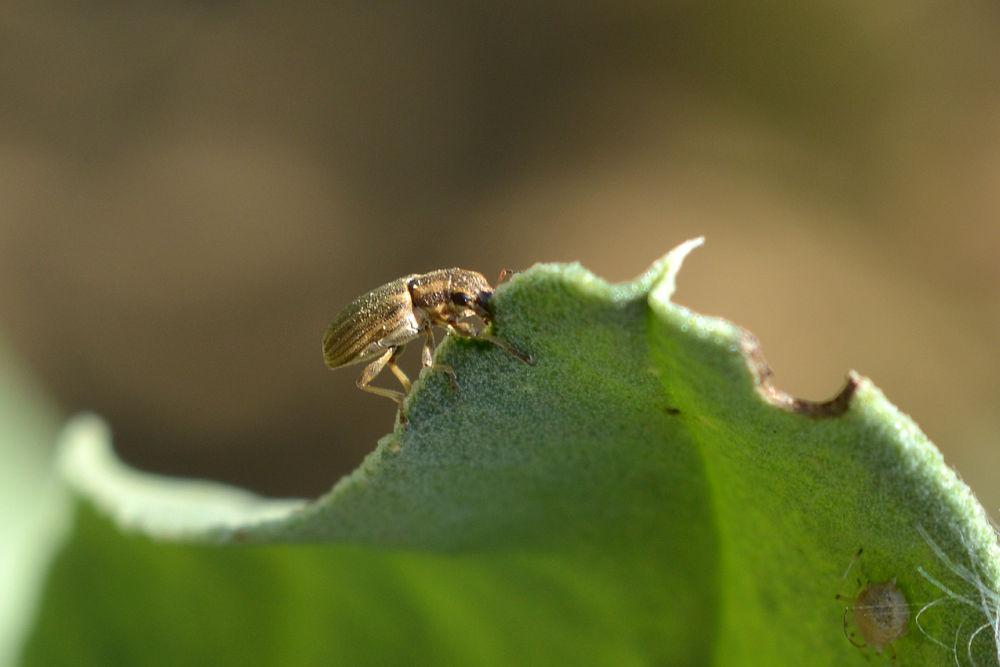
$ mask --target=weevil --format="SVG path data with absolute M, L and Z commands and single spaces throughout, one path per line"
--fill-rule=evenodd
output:
M 323 342 L 325 364 L 331 369 L 367 363 L 356 383 L 360 389 L 401 403 L 411 387 L 411 382 L 396 362 L 405 345 L 422 335 L 424 339 L 421 355 L 422 368 L 433 367 L 448 374 L 453 385 L 458 387 L 454 370 L 444 364 L 434 364 L 432 355 L 435 343 L 432 327 L 437 326 L 446 329 L 447 333 L 486 341 L 525 363 L 534 364 L 533 358 L 515 348 L 505 340 L 475 329 L 465 318 L 477 316 L 488 326 L 492 320 L 491 300 L 494 290 L 482 274 L 457 267 L 401 277 L 360 296 L 342 310 L 327 328 Z M 403 392 L 374 386 L 370 384 L 387 366 L 403 387 Z M 510 274 L 503 272 L 500 281 Z

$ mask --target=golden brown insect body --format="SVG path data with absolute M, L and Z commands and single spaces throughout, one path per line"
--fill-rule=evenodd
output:
M 476 272 L 458 268 L 452 268 L 405 276 L 379 287 L 356 299 L 337 315 L 327 329 L 323 341 L 324 358 L 328 367 L 335 368 L 364 363 L 368 364 L 357 381 L 358 387 L 365 391 L 386 397 L 400 403 L 410 388 L 410 381 L 395 362 L 407 343 L 423 335 L 422 366 L 431 368 L 434 343 L 432 326 L 444 327 L 449 333 L 488 341 L 526 363 L 531 363 L 531 358 L 516 350 L 504 340 L 476 331 L 464 318 L 478 316 L 488 325 L 493 317 L 489 305 L 494 291 L 484 276 Z M 371 382 L 387 366 L 404 388 L 403 392 L 371 386 Z M 448 373 L 456 385 L 454 373 L 448 366 L 434 366 Z
M 856 582 L 860 591 L 852 598 L 842 594 L 836 595 L 836 600 L 849 601 L 850 605 L 844 608 L 843 617 L 843 633 L 850 643 L 861 649 L 871 646 L 879 655 L 887 646 L 895 660 L 895 651 L 892 644 L 906 633 L 910 612 L 909 605 L 905 596 L 894 579 L 876 583 L 868 582 L 863 584 L 859 578 Z M 848 628 L 848 615 L 851 611 L 855 627 L 862 637 L 864 642 L 856 642 L 854 633 Z M 859 548 L 844 574 L 844 579 L 864 550 Z
M 868 645 L 873 646 L 877 654 L 905 634 L 909 618 L 909 606 L 904 595 L 893 580 L 877 583 L 869 583 L 858 593 L 853 606 L 853 616 L 855 625 Z

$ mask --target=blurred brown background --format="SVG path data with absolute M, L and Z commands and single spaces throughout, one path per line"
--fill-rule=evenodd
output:
M 354 388 L 355 369 L 331 374 L 323 365 L 319 341 L 329 319 L 353 297 L 398 275 L 458 264 L 495 276 L 499 268 L 575 259 L 612 280 L 631 278 L 673 245 L 696 234 L 709 237 L 682 273 L 678 300 L 705 313 L 724 315 L 758 334 L 782 388 L 812 399 L 833 395 L 850 367 L 872 377 L 901 408 L 913 415 L 992 510 L 1000 505 L 994 472 L 1000 463 L 1000 6 L 993 2 L 947 3 L 941 0 L 723 3 L 446 3 L 58 2 L 10 0 L 0 16 L 0 327 L 67 412 L 90 408 L 110 418 L 123 457 L 148 469 L 223 479 L 277 495 L 318 495 L 361 460 L 393 423 L 393 405 Z

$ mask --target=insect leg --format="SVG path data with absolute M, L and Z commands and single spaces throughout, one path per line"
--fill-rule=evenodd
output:
M 393 347 L 393 353 L 386 363 L 389 369 L 398 380 L 403 387 L 405 393 L 409 393 L 411 389 L 411 383 L 408 377 L 402 369 L 394 362 L 401 352 L 403 348 L 402 346 Z
M 462 336 L 471 337 L 491 343 L 510 355 L 529 365 L 534 365 L 535 361 L 531 354 L 522 352 L 518 350 L 505 340 L 485 333 L 476 333 L 472 326 L 467 322 L 457 321 L 447 323 L 448 329 Z
M 448 374 L 453 389 L 458 390 L 459 386 L 457 381 L 457 377 L 452 367 L 448 365 L 434 362 L 432 354 L 435 344 L 433 332 L 430 324 L 428 322 L 423 329 L 425 340 L 422 350 L 422 366 L 434 370 L 438 370 Z
M 425 324 L 423 329 L 424 341 L 421 354 L 422 366 L 425 368 L 432 366 L 433 362 L 432 352 L 435 347 L 435 342 L 431 324 Z
M 847 568 L 841 578 L 842 579 L 846 579 L 850 571 L 863 553 L 863 546 L 857 550 L 857 551 L 849 563 Z
M 853 645 L 858 648 L 863 649 L 867 646 L 863 643 L 859 644 L 854 639 L 854 634 L 849 631 L 848 620 L 848 614 L 850 610 L 850 607 L 845 607 L 843 614 L 843 630 L 845 638 Z
M 365 368 L 356 383 L 359 389 L 371 393 L 388 398 L 401 405 L 405 394 L 401 392 L 393 390 L 372 386 L 370 384 L 386 365 L 391 363 L 390 369 L 396 365 L 391 361 L 398 352 L 398 348 L 389 348 L 383 355 L 379 357 Z

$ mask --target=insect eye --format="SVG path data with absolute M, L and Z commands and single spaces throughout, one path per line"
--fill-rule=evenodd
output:
M 452 302 L 457 305 L 462 306 L 466 306 L 469 304 L 470 300 L 468 295 L 464 293 L 453 293 L 451 297 Z

